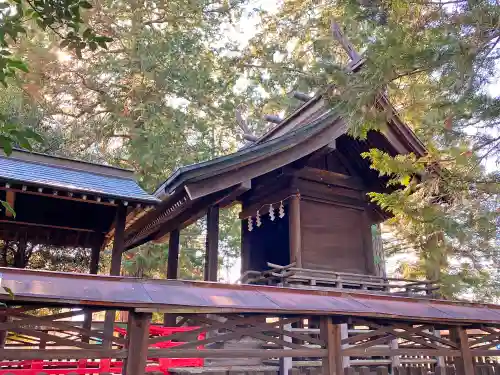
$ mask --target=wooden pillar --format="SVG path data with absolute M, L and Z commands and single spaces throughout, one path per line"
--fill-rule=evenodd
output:
M 179 248 L 180 238 L 180 233 L 179 229 L 175 229 L 170 233 L 169 238 L 169 244 L 167 266 L 167 279 L 178 279 Z M 176 315 L 170 314 L 166 313 L 168 314 L 164 314 L 164 326 L 168 327 L 176 325 Z
M 98 243 L 92 247 L 91 252 L 91 256 L 89 268 L 89 273 L 94 275 L 98 273 L 99 263 L 100 257 L 101 243 Z
M 99 259 L 100 255 L 101 244 L 100 243 L 93 246 L 91 250 L 91 256 L 89 269 L 89 273 L 96 275 L 98 272 Z M 91 330 L 92 322 L 92 310 L 86 310 L 83 323 L 82 328 L 86 330 Z M 91 337 L 88 336 L 84 336 L 83 341 L 88 343 Z
M 341 346 L 341 324 L 334 324 L 331 317 L 326 316 L 321 318 L 320 330 L 322 339 L 325 341 L 328 354 L 322 361 L 323 375 L 343 375 L 343 362 Z
M 126 217 L 126 206 L 120 204 L 117 209 L 115 224 L 115 229 L 113 246 L 111 264 L 110 275 L 115 276 L 120 276 L 122 255 L 125 249 L 124 238 L 125 225 Z
M 137 375 L 145 375 L 148 349 L 149 333 L 149 328 L 152 314 L 147 313 L 130 312 L 129 317 L 127 331 L 127 345 L 128 353 L 126 363 L 126 367 L 124 365 L 122 374 Z
M 117 208 L 115 222 L 115 228 L 113 244 L 110 274 L 112 276 L 119 276 L 121 269 L 121 262 L 122 254 L 125 249 L 124 238 L 126 215 L 127 211 L 126 206 L 119 204 Z M 104 334 L 112 337 L 113 334 L 116 311 L 110 310 L 106 311 L 104 325 Z M 111 347 L 111 342 L 104 340 L 103 345 L 107 347 Z
M 290 198 L 289 203 L 289 232 L 290 254 L 290 263 L 296 262 L 296 267 L 300 268 L 302 267 L 301 248 L 301 234 L 300 211 L 300 195 L 295 195 Z
M 169 240 L 169 244 L 167 266 L 167 279 L 177 279 L 178 277 L 179 250 L 180 233 L 179 229 L 175 229 L 170 233 Z
M 461 353 L 461 357 L 454 357 L 454 362 L 456 370 L 456 375 L 474 375 L 474 370 L 472 353 L 469 345 L 468 338 L 466 330 L 463 327 L 460 326 L 456 327 L 450 328 L 450 336 L 451 340 L 458 344 Z
M 207 281 L 218 281 L 217 273 L 218 269 L 218 248 L 219 226 L 219 206 L 213 206 L 209 207 L 207 215 L 207 224 L 206 247 L 205 259 L 204 280 Z

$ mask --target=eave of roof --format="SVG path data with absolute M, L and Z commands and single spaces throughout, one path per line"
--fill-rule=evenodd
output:
M 238 152 L 200 163 L 189 165 L 178 169 L 156 190 L 155 195 L 160 198 L 166 193 L 167 195 L 171 193 L 179 186 L 192 178 L 198 178 L 204 174 L 211 175 L 202 171 L 211 169 L 212 173 L 224 168 L 226 164 L 243 162 L 251 157 L 253 153 L 259 154 L 278 144 L 282 145 L 281 141 L 289 140 L 289 136 L 293 137 L 303 128 L 309 129 L 311 125 L 316 120 L 304 122 L 308 125 L 297 124 L 287 132 L 281 135 L 274 136 L 276 132 L 285 129 L 287 125 L 292 124 L 296 121 L 300 121 L 302 115 L 310 115 L 308 111 L 313 110 L 316 105 L 321 105 L 321 113 L 317 111 L 312 114 L 316 118 L 320 118 L 330 113 L 331 109 L 328 108 L 326 103 L 322 104 L 324 93 L 318 94 L 302 105 L 279 124 L 271 129 L 261 137 L 253 144 L 242 148 Z M 401 151 L 412 152 L 419 156 L 423 156 L 426 152 L 425 147 L 410 128 L 400 119 L 396 111 L 384 94 L 378 100 L 380 104 L 387 112 L 391 114 L 388 123 L 388 130 L 385 135 L 391 142 L 397 143 L 393 146 Z M 212 168 L 216 166 L 221 168 Z M 399 145 L 403 142 L 402 146 Z
M 41 154 L 20 153 L 16 151 L 10 156 L 0 155 L 0 180 L 10 183 L 15 183 L 57 190 L 80 193 L 149 204 L 154 204 L 158 202 L 157 198 L 145 192 L 133 178 L 132 172 L 121 169 L 65 159 L 61 159 Z M 82 168 L 72 168 L 75 164 Z
M 242 163 L 247 163 L 254 159 L 261 159 L 264 155 L 270 156 L 287 148 L 328 126 L 335 117 L 334 113 L 326 110 L 323 114 L 308 124 L 284 135 L 280 137 L 262 142 L 240 150 L 238 152 L 199 163 L 179 168 L 156 190 L 155 196 L 160 196 L 163 194 L 170 194 L 177 188 L 188 181 L 195 181 L 200 179 L 204 176 L 209 176 L 236 167 Z
M 420 322 L 440 322 L 446 324 L 471 324 L 486 323 L 500 326 L 500 306 L 496 305 L 402 297 L 387 295 L 376 295 L 363 292 L 302 290 L 278 287 L 243 285 L 233 285 L 217 283 L 170 280 L 153 280 L 123 277 L 118 277 L 0 268 L 2 286 L 10 288 L 16 297 L 14 303 L 18 305 L 26 302 L 64 306 L 98 306 L 102 308 L 111 307 L 128 309 L 135 308 L 144 311 L 163 311 L 192 312 L 195 307 L 197 312 L 214 313 L 226 312 L 243 313 L 266 313 L 351 316 L 392 319 Z M 7 303 L 11 301 L 10 295 L 2 289 L 0 293 L 0 299 Z

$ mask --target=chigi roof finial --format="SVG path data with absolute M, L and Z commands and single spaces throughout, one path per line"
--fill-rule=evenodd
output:
M 246 105 L 242 104 L 241 104 L 237 106 L 235 114 L 237 123 L 240 128 L 242 129 L 243 133 L 243 138 L 248 141 L 253 142 L 257 141 L 258 137 L 251 132 L 245 120 L 242 115 L 247 109 Z

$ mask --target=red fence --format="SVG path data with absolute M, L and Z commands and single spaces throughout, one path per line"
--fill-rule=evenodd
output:
M 99 374 L 122 374 L 123 361 L 119 360 L 104 359 L 96 360 L 85 359 L 75 360 L 68 359 L 66 360 L 33 360 L 11 361 L 0 361 L 0 375 L 37 375 L 41 374 L 52 375 L 76 375 Z M 147 372 L 155 372 L 169 375 L 168 369 L 176 367 L 202 367 L 204 364 L 204 360 L 200 358 L 148 358 Z M 200 327 L 166 327 L 150 326 L 150 337 L 166 337 L 175 333 L 191 331 Z M 184 342 L 170 341 L 164 341 L 150 345 L 153 348 L 169 348 L 181 345 Z M 116 327 L 115 332 L 124 337 L 126 336 L 126 329 Z M 198 334 L 198 340 L 205 340 L 205 333 Z M 204 348 L 200 345 L 199 349 Z

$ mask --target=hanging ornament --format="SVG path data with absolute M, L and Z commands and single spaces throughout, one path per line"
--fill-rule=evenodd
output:
M 283 201 L 280 202 L 279 213 L 279 217 L 282 218 L 285 216 L 284 205 L 283 206 Z
M 257 211 L 256 216 L 256 223 L 257 227 L 260 227 L 262 224 L 260 215 L 259 211 Z
M 275 220 L 275 216 L 274 209 L 271 203 L 269 206 L 269 216 L 271 221 L 274 221 Z
M 248 225 L 248 230 L 250 233 L 253 229 L 253 226 L 252 217 L 250 217 L 247 219 Z

